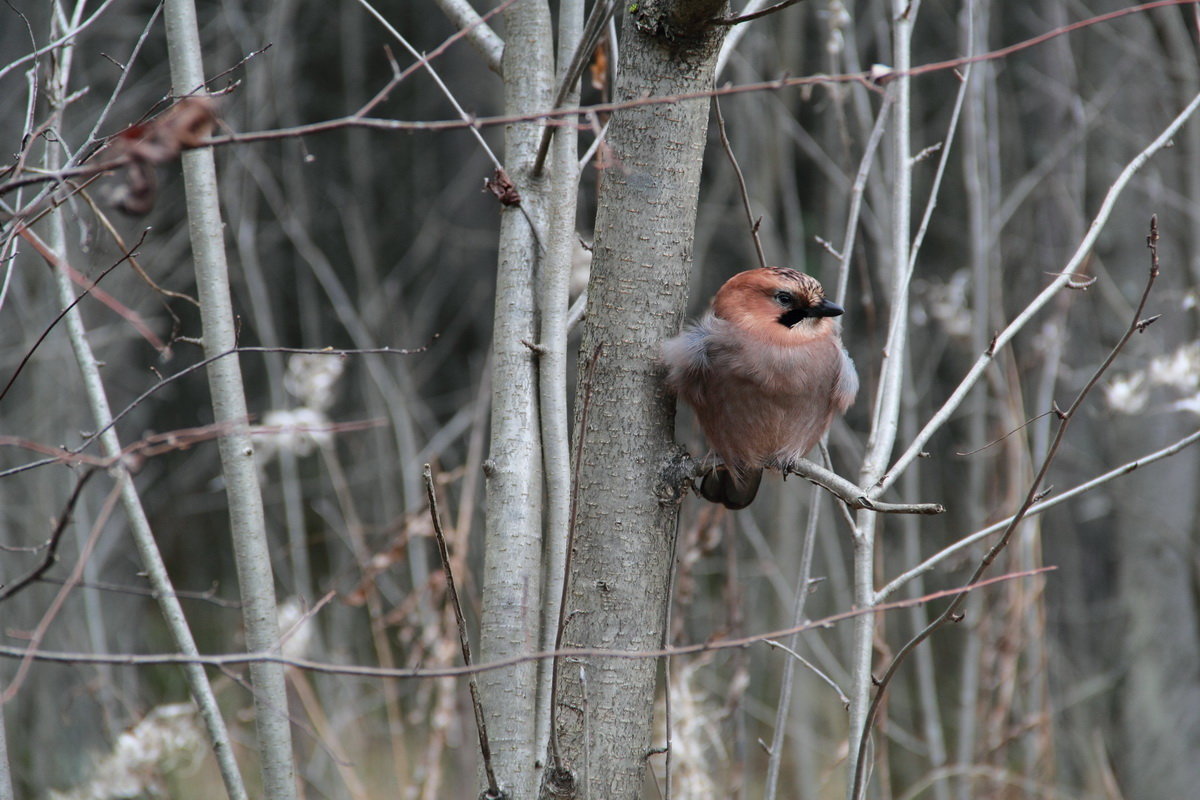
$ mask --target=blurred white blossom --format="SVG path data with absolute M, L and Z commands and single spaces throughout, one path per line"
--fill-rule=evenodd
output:
M 719 795 L 719 776 L 729 768 L 730 754 L 722 733 L 728 714 L 716 698 L 702 687 L 698 676 L 705 664 L 693 662 L 674 672 L 668 690 L 671 696 L 673 780 L 676 793 L 681 797 L 715 797 Z M 739 693 L 745 690 L 745 672 L 742 671 L 730 691 Z M 665 719 L 665 713 L 658 713 L 655 717 Z
M 825 45 L 826 52 L 831 56 L 838 56 L 845 48 L 844 31 L 852 23 L 852 19 L 844 4 L 841 0 L 833 0 L 825 13 L 828 15 L 829 35 Z
M 1147 370 L 1149 380 L 1154 384 L 1172 387 L 1184 392 L 1193 392 L 1200 389 L 1200 342 L 1190 342 L 1171 353 L 1152 359 Z
M 51 800 L 122 800 L 126 798 L 168 798 L 162 778 L 165 773 L 192 765 L 205 752 L 206 740 L 198 721 L 194 707 L 189 703 L 156 706 L 134 728 L 121 734 L 110 752 L 96 761 L 90 777 L 85 783 L 66 791 L 50 791 Z
M 312 617 L 307 614 L 299 599 L 293 596 L 277 606 L 278 627 L 282 641 L 282 653 L 286 658 L 297 659 L 305 658 L 313 636 Z
M 1104 387 L 1106 400 L 1110 409 L 1118 413 L 1130 415 L 1140 413 L 1146 406 L 1148 399 L 1148 390 L 1146 386 L 1145 374 L 1141 372 L 1136 372 L 1128 375 L 1117 377 Z
M 281 452 L 289 452 L 304 458 L 332 441 L 331 423 L 325 412 L 333 405 L 337 384 L 344 370 L 344 362 L 340 357 L 311 354 L 296 354 L 289 359 L 286 373 L 283 380 L 285 390 L 300 402 L 300 406 L 293 409 L 278 409 L 265 412 L 261 425 L 254 427 L 256 460 L 260 469 L 264 467 Z
M 1170 410 L 1183 411 L 1188 412 L 1200 416 L 1200 392 L 1180 399 L 1169 405 Z
M 1183 411 L 1200 414 L 1200 340 L 1185 343 L 1171 352 L 1152 358 L 1145 368 L 1114 378 L 1104 389 L 1109 408 L 1118 413 L 1127 414 L 1138 414 L 1148 406 L 1151 391 L 1158 386 L 1168 391 L 1173 398 L 1158 408 L 1168 411 Z
M 260 467 L 270 462 L 281 451 L 290 452 L 301 458 L 309 455 L 318 447 L 332 443 L 332 434 L 329 429 L 330 421 L 322 411 L 304 407 L 294 409 L 269 411 L 263 416 L 263 424 L 254 428 L 255 452 Z
M 311 354 L 296 354 L 289 359 L 286 373 L 284 377 L 284 388 L 307 408 L 322 411 L 328 410 L 333 405 L 336 386 L 344 370 L 344 363 L 341 357 Z

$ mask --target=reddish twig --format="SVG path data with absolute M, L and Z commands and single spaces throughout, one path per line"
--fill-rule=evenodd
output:
M 42 562 L 23 577 L 6 586 L 0 586 L 0 603 L 14 595 L 28 585 L 40 579 L 52 566 L 57 558 L 57 549 L 62 536 L 71 518 L 72 513 L 85 485 L 98 470 L 93 466 L 83 474 L 67 502 L 45 546 L 45 552 Z
M 478 117 L 469 116 L 465 119 L 425 121 L 408 121 L 350 116 L 290 128 L 214 137 L 202 144 L 216 146 L 237 143 L 275 140 L 315 134 L 350 127 L 360 127 L 401 132 L 431 132 L 492 127 L 592 113 L 601 114 L 639 107 L 676 104 L 683 101 L 806 86 L 846 83 L 857 83 L 874 90 L 880 90 L 880 84 L 901 77 L 911 77 L 938 71 L 954 70 L 972 63 L 997 60 L 1072 32 L 1122 17 L 1163 7 L 1190 4 L 1196 0 L 1158 0 L 1079 21 L 987 53 L 935 62 L 902 71 L 888 69 L 882 74 L 865 71 L 854 73 L 792 77 L 667 96 L 642 97 L 624 101 L 514 115 Z M 1 185 L 0 193 L 6 192 L 6 185 Z
M 815 629 L 823 629 L 859 616 L 907 608 L 967 592 L 974 591 L 1007 581 L 1039 576 L 1058 568 L 1047 566 L 1003 575 L 958 587 L 864 609 L 853 609 L 784 629 L 729 639 L 715 639 L 690 645 L 667 647 L 655 650 L 637 651 L 596 648 L 568 648 L 522 655 L 471 666 L 399 669 L 329 663 L 284 656 L 276 652 L 237 653 L 191 656 L 180 654 L 104 654 L 44 651 L 0 646 L 0 658 L 23 658 L 31 655 L 34 660 L 62 663 L 147 666 L 195 663 L 216 668 L 253 663 L 274 663 L 318 673 L 385 679 L 457 678 L 502 669 L 529 662 L 569 657 L 627 659 L 664 658 L 739 649 Z
M 802 2 L 802 0 L 783 0 L 773 5 L 755 12 L 727 17 L 719 17 L 710 21 L 713 25 L 731 26 L 751 21 L 768 15 L 777 12 L 797 3 Z
M 205 147 L 296 138 L 355 127 L 397 132 L 435 132 L 467 129 L 472 130 L 542 120 L 550 121 L 574 115 L 606 114 L 621 110 L 647 106 L 676 104 L 682 101 L 817 85 L 856 83 L 875 91 L 884 83 L 900 77 L 912 77 L 940 71 L 956 70 L 969 64 L 1001 59 L 1076 31 L 1134 14 L 1165 7 L 1191 4 L 1196 0 L 1157 0 L 1088 18 L 986 53 L 934 62 L 902 71 L 887 69 L 881 73 L 868 71 L 855 73 L 791 77 L 668 96 L 645 97 L 624 101 L 514 115 L 477 117 L 468 114 L 459 120 L 410 121 L 367 117 L 360 112 L 335 119 L 288 128 L 210 137 L 194 146 Z M 24 177 L 0 184 L 0 196 L 26 185 L 53 181 L 115 169 L 129 164 L 129 160 L 119 160 L 99 165 L 79 167 Z
M 395 355 L 409 355 L 425 352 L 441 335 L 435 333 L 428 344 L 415 348 L 393 348 L 389 347 L 356 349 L 269 347 L 236 347 L 202 360 L 161 380 L 140 395 L 120 412 L 114 416 L 109 423 L 91 434 L 76 449 L 60 451 L 75 457 L 91 445 L 98 437 L 111 428 L 143 402 L 165 386 L 218 360 L 239 353 L 289 353 L 345 357 L 351 355 L 382 354 Z M 1 478 L 53 463 L 59 463 L 61 458 L 51 458 L 0 471 Z
M 68 305 L 56 316 L 24 355 L 2 390 L 0 390 L 0 402 L 5 397 L 21 372 L 32 357 L 34 353 L 58 323 L 80 302 L 91 293 L 100 298 L 99 282 L 124 262 L 130 259 L 144 240 L 148 229 L 143 233 L 134 247 L 126 251 L 122 258 L 100 273 L 75 300 Z M 35 248 L 54 267 L 57 260 L 41 240 L 23 226 L 19 232 L 32 243 Z M 73 279 L 79 274 L 71 270 Z M 105 297 L 112 297 L 104 293 Z
M 0 447 L 15 447 L 52 456 L 43 463 L 80 464 L 95 468 L 108 468 L 121 461 L 132 471 L 136 471 L 144 460 L 177 450 L 186 450 L 194 445 L 230 434 L 238 424 L 249 422 L 243 419 L 238 422 L 220 423 L 153 434 L 126 446 L 116 455 L 109 457 L 86 455 L 79 451 L 46 445 L 27 439 L 11 436 L 0 436 Z M 257 426 L 250 431 L 251 435 L 261 436 L 286 431 L 317 433 L 342 433 L 369 429 L 385 424 L 380 420 L 361 420 L 323 425 Z M 7 475 L 23 469 L 19 468 L 3 474 Z

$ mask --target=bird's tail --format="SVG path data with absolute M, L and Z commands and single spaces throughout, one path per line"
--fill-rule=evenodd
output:
M 756 496 L 762 477 L 762 468 L 733 470 L 722 464 L 709 469 L 703 476 L 700 486 L 700 492 L 703 497 L 711 502 L 720 503 L 732 510 L 742 509 L 749 505 Z

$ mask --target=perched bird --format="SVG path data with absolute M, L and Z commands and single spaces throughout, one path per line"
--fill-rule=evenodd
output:
M 844 413 L 853 402 L 859 385 L 856 370 L 841 342 L 839 325 L 832 318 L 845 313 L 842 307 L 826 299 L 820 283 L 810 276 L 788 268 L 771 267 L 748 270 L 731 277 L 715 295 L 709 312 L 662 346 L 669 387 L 692 407 L 711 447 L 724 463 L 709 468 L 701 481 L 701 495 L 732 509 L 744 508 L 755 498 L 764 468 L 783 468 L 815 446 L 829 428 L 836 413 Z

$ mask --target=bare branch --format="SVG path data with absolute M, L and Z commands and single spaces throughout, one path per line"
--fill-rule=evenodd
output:
M 981 578 L 1008 543 L 1020 522 L 1025 518 L 1030 508 L 1044 496 L 1043 484 L 1072 420 L 1090 393 L 1122 351 L 1133 335 L 1143 329 L 1142 314 L 1154 285 L 1160 273 L 1157 250 L 1158 237 L 1157 216 L 1151 218 L 1147 245 L 1151 252 L 1151 263 L 1144 289 L 1131 321 L 1125 332 L 1067 409 L 1061 413 L 1058 429 L 1019 509 L 1009 520 L 1000 539 L 990 548 L 976 568 L 968 584 L 973 584 Z M 858 797 L 867 771 L 864 763 L 871 727 L 891 681 L 908 655 L 927 638 L 943 626 L 958 619 L 958 612 L 966 598 L 965 593 L 954 596 L 944 611 L 908 642 L 896 653 L 878 684 L 859 735 L 855 765 L 852 797 Z M 1062 280 L 1069 280 L 1069 276 L 1064 276 Z
M 71 515 L 85 485 L 96 474 L 97 469 L 93 467 L 87 470 L 78 481 L 45 546 L 45 551 L 42 562 L 23 577 L 6 586 L 0 586 L 0 602 L 9 598 L 28 585 L 40 579 L 49 570 L 56 560 L 58 545 L 65 530 L 71 519 Z
M 745 178 L 733 152 L 732 147 L 727 135 L 725 123 L 718 99 L 714 98 L 713 104 L 717 120 L 720 140 L 734 170 L 739 187 L 744 210 L 747 220 L 748 228 L 754 244 L 760 267 L 767 268 L 767 263 L 759 234 L 760 220 L 756 221 L 753 216 Z
M 56 50 L 93 24 L 107 9 L 115 0 L 105 0 L 89 17 L 53 41 L 19 58 L 0 69 L 0 79 L 16 68 L 45 54 Z
M 36 661 L 81 664 L 105 664 L 135 667 L 178 664 L 192 664 L 221 668 L 242 664 L 265 663 L 278 664 L 317 673 L 384 679 L 456 678 L 507 668 L 520 664 L 551 659 L 582 658 L 655 659 L 738 649 L 810 630 L 824 629 L 859 616 L 906 608 L 966 592 L 976 591 L 999 583 L 1039 576 L 1055 570 L 1052 565 L 1035 569 L 1002 575 L 975 583 L 877 606 L 871 609 L 853 609 L 779 630 L 730 639 L 718 639 L 687 645 L 639 651 L 598 648 L 571 648 L 527 654 L 474 665 L 399 669 L 348 664 L 342 665 L 285 656 L 275 652 L 249 652 L 190 656 L 178 653 L 138 654 L 127 653 L 107 654 L 53 651 L 0 645 L 0 658 L 19 659 L 29 657 Z
M 1059 494 L 1030 506 L 1025 513 L 1026 517 L 1037 515 L 1113 480 L 1129 474 L 1140 468 L 1176 454 L 1200 441 L 1200 429 L 1166 447 L 1128 462 Z M 922 574 L 926 573 L 942 562 L 994 534 L 1007 528 L 1015 517 L 1011 516 L 962 538 L 891 580 L 876 593 L 882 599 L 890 596 L 903 585 Z
M 481 17 L 466 0 L 435 0 L 443 12 L 460 30 L 483 58 L 486 65 L 490 70 L 498 75 L 502 75 L 502 57 L 505 45 L 503 41 L 486 22 L 486 17 Z M 499 9 L 495 9 L 486 16 L 494 15 Z
M 866 492 L 852 482 L 821 466 L 806 459 L 800 459 L 788 465 L 784 471 L 784 475 L 793 474 L 798 475 L 825 489 L 848 505 L 851 509 L 863 509 L 884 513 L 932 515 L 945 513 L 944 505 L 933 503 L 897 504 L 883 502 L 870 498 Z
M 461 649 L 465 665 L 470 666 L 472 662 L 471 648 L 466 624 L 453 575 L 449 552 L 443 529 L 430 464 L 424 464 L 423 471 L 428 504 L 446 582 L 447 590 L 457 624 Z M 500 791 L 492 766 L 491 750 L 477 682 L 472 675 L 469 685 L 489 795 L 493 797 L 500 797 Z
M 553 103 L 553 109 L 562 109 L 567 98 L 574 89 L 597 46 L 608 22 L 616 9 L 616 0 L 596 0 L 585 23 L 581 37 L 568 65 L 561 75 Z M 534 177 L 540 175 L 548 153 L 549 144 L 557 126 L 548 124 L 543 130 L 537 154 L 531 172 Z
M 712 24 L 729 26 L 741 24 L 747 22 L 775 13 L 803 1 L 801 0 L 780 0 L 782 1 L 763 9 L 728 17 L 721 17 L 712 20 Z
M 38 348 L 59 322 L 69 314 L 72 309 L 87 296 L 95 291 L 100 281 L 119 266 L 126 260 L 131 258 L 144 239 L 147 231 L 143 231 L 142 235 L 132 249 L 127 250 L 119 260 L 104 270 L 70 303 L 56 316 L 24 355 L 0 393 L 0 402 L 5 397 L 24 368 Z M 59 260 L 32 231 L 22 228 L 22 234 L 26 235 L 41 255 L 54 267 Z
M 1135 174 L 1161 149 L 1168 146 L 1175 134 L 1200 106 L 1200 93 L 1191 101 L 1153 141 L 1130 161 L 1111 185 L 1086 234 L 1073 255 L 1052 283 L 1042 290 L 1008 326 L 996 336 L 987 352 L 981 355 L 954 391 L 917 435 L 907 449 L 882 476 L 868 494 L 873 500 L 893 485 L 898 476 L 923 450 L 929 440 L 952 416 L 981 377 L 989 364 L 995 351 L 1004 346 L 1062 289 L 1070 284 L 1103 230 L 1119 198 Z
M 384 354 L 393 355 L 408 355 L 425 351 L 430 345 L 410 349 L 392 348 L 337 349 L 329 348 L 318 349 L 279 347 L 236 347 L 204 359 L 178 372 L 164 378 L 139 396 L 98 430 L 92 433 L 75 449 L 62 451 L 63 455 L 11 468 L 0 472 L 1 478 L 53 463 L 59 463 L 68 456 L 77 456 L 143 402 L 168 384 L 199 370 L 222 358 L 245 352 L 306 354 L 336 356 Z

